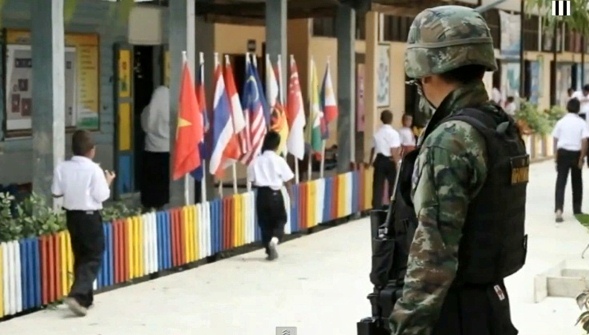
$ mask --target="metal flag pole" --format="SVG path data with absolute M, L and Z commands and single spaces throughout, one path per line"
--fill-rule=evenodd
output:
M 190 196 L 189 187 L 190 186 L 189 179 L 189 174 L 184 175 L 184 201 L 185 205 L 189 205 L 190 200 Z M 182 50 L 183 64 L 187 64 L 188 62 L 187 52 Z M 178 136 L 177 134 L 178 130 L 176 130 L 176 136 Z
M 202 161 L 202 167 L 201 192 L 201 202 L 206 202 L 207 200 L 206 189 L 207 191 L 206 182 L 206 161 L 204 158 Z M 204 70 L 204 52 L 199 52 L 199 69 L 201 81 L 201 85 L 205 86 L 204 85 L 205 81 Z M 202 111 L 203 109 L 206 113 L 207 108 L 206 107 L 206 101 L 200 101 L 201 104 L 205 105 L 200 107 Z M 206 135 L 203 140 L 205 144 L 204 145 L 206 148 Z M 204 115 L 202 119 L 204 120 Z M 203 125 L 204 127 L 204 121 Z M 202 69 L 201 67 L 202 64 Z

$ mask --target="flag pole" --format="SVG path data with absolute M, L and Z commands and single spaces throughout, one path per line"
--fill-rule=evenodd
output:
M 202 159 L 202 168 L 203 170 L 201 182 L 201 202 L 206 202 L 207 200 L 206 189 L 207 191 L 206 182 L 206 160 Z M 201 80 L 201 85 L 205 85 L 204 66 L 204 54 L 203 52 L 199 52 L 199 68 Z M 205 106 L 201 106 L 201 109 L 207 110 L 206 107 L 206 101 L 201 101 L 200 104 L 205 104 Z M 204 143 L 205 148 L 206 146 L 206 139 L 203 139 Z M 202 64 L 203 68 L 201 70 L 200 66 Z M 204 120 L 204 115 L 203 118 Z M 204 127 L 204 122 L 203 125 Z
M 218 188 L 218 192 L 221 199 L 223 196 L 223 179 L 222 177 L 218 177 L 218 181 L 219 183 Z M 218 52 L 214 52 L 215 68 L 215 70 L 217 66 L 220 66 L 219 57 L 219 56 Z M 223 165 L 221 161 L 220 169 L 223 169 Z
M 189 183 L 189 174 L 186 174 L 184 177 L 184 199 L 185 205 L 189 205 L 190 200 Z M 183 64 L 187 64 L 188 62 L 187 52 L 182 50 Z
M 237 176 L 236 164 L 237 163 L 233 162 L 232 167 L 233 186 L 234 195 L 238 193 Z

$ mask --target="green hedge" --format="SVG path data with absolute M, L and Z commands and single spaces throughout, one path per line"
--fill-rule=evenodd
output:
M 65 212 L 61 210 L 56 211 L 50 206 L 46 202 L 43 198 L 33 193 L 20 201 L 17 201 L 14 196 L 7 193 L 0 193 L 0 242 L 4 242 L 58 232 L 66 229 L 65 218 Z M 133 216 L 140 214 L 139 210 L 129 208 L 122 203 L 115 203 L 106 207 L 102 210 L 103 221 L 108 222 L 115 219 Z

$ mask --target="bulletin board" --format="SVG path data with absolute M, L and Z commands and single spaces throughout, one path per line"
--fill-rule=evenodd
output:
M 99 38 L 97 34 L 87 34 L 67 33 L 65 37 L 65 89 L 66 105 L 65 116 L 66 127 L 73 127 L 90 130 L 99 130 L 99 124 L 100 102 L 99 98 L 100 78 L 99 53 Z M 31 90 L 32 74 L 32 58 L 30 36 L 30 31 L 14 30 L 6 30 L 5 82 L 6 92 L 5 119 L 7 132 L 31 130 L 32 94 Z

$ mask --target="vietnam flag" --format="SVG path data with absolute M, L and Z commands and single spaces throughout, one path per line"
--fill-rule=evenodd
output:
M 183 66 L 179 101 L 178 122 L 176 134 L 176 139 L 174 151 L 173 180 L 177 180 L 201 166 L 200 152 L 197 145 L 204 140 L 203 118 L 200 114 L 200 108 L 196 96 L 196 92 L 185 53 L 183 56 Z

